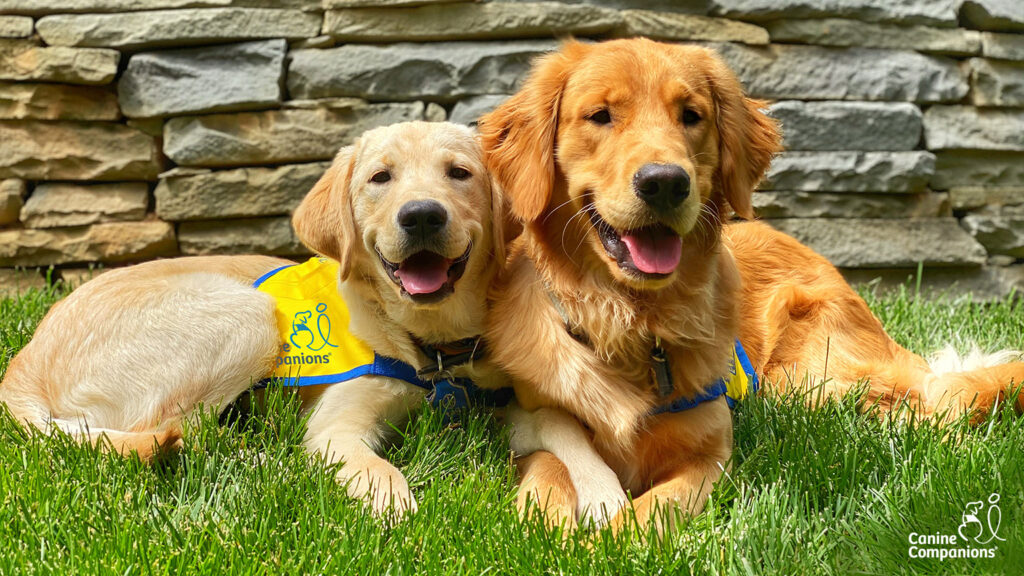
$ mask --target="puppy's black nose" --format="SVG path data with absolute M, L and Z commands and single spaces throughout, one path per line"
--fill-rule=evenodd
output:
M 670 210 L 679 206 L 688 195 L 690 190 L 690 178 L 686 171 L 680 166 L 673 164 L 658 164 L 650 163 L 642 166 L 635 174 L 633 181 L 636 195 L 651 207 L 660 210 Z
M 440 232 L 447 224 L 448 216 L 444 207 L 435 200 L 419 200 L 407 203 L 400 208 L 397 216 L 398 222 L 402 229 L 411 236 L 425 239 Z

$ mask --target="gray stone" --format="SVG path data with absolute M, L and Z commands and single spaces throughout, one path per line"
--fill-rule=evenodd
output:
M 911 218 L 951 216 L 948 196 L 944 193 L 890 194 L 869 194 L 790 191 L 778 192 L 762 191 L 753 195 L 753 206 L 758 217 L 767 219 L 788 218 Z
M 972 102 L 979 106 L 1024 106 L 1024 63 L 999 62 L 980 58 L 970 59 L 971 92 Z
M 292 230 L 290 218 L 262 218 L 241 220 L 185 222 L 180 225 L 178 237 L 181 253 L 191 255 L 232 254 L 247 254 L 254 253 L 285 256 L 310 254 L 301 243 Z
M 1008 34 L 988 32 L 981 32 L 982 44 L 982 55 L 992 58 L 996 58 L 1010 60 L 1024 61 L 1024 35 L 1016 34 Z
M 926 146 L 930 150 L 953 149 L 1015 150 L 1024 151 L 1024 111 L 1016 110 L 980 109 L 969 106 L 932 106 L 924 115 L 925 140 Z
M 21 220 L 27 228 L 50 228 L 80 226 L 105 222 L 138 221 L 145 217 L 148 204 L 148 185 L 143 182 L 80 185 L 61 183 L 45 183 L 37 185 L 22 210 Z
M 256 7 L 261 8 L 296 8 L 308 11 L 315 11 L 321 9 L 321 0 L 1 0 L 0 5 L 0 13 L 25 14 L 39 16 L 50 14 L 126 12 L 186 8 Z
M 248 168 L 210 172 L 196 175 L 166 178 L 160 182 L 155 191 L 157 215 L 162 219 L 172 221 L 287 215 L 291 213 L 328 168 L 328 163 L 288 165 L 275 168 Z
M 952 188 L 949 192 L 952 208 L 956 210 L 966 210 L 979 208 L 989 205 L 999 206 L 1024 204 L 1024 187 L 987 188 L 983 187 L 964 186 Z
M 707 0 L 558 0 L 568 4 L 586 4 L 621 10 L 643 10 L 708 15 L 708 5 Z M 530 2 L 534 0 L 504 0 L 515 2 Z
M 452 109 L 449 121 L 456 123 L 471 125 L 475 124 L 478 118 L 483 115 L 492 111 L 511 96 L 504 94 L 490 95 L 477 96 L 459 100 Z
M 0 178 L 14 177 L 35 180 L 153 180 L 161 170 L 161 157 L 154 139 L 137 130 L 118 124 L 91 124 L 35 121 L 0 121 Z
M 447 118 L 447 113 L 443 106 L 433 102 L 426 103 L 424 114 L 424 120 L 430 122 L 444 122 Z
M 831 102 L 827 101 L 811 102 L 793 100 L 774 103 L 769 108 L 770 114 L 781 121 L 786 149 L 813 151 L 840 150 L 891 151 L 915 149 L 920 140 L 922 128 L 922 114 L 914 104 L 906 103 L 851 102 Z
M 165 125 L 165 154 L 178 164 L 186 166 L 234 166 L 273 163 L 290 163 L 331 159 L 340 147 L 349 144 L 364 131 L 374 127 L 424 118 L 425 107 L 421 102 L 412 103 L 359 105 L 341 109 L 281 110 L 256 113 L 230 114 L 172 118 Z
M 851 268 L 890 268 L 915 266 L 919 263 L 938 266 L 983 265 L 987 259 L 984 248 L 962 229 L 954 218 L 929 218 L 913 220 L 876 219 L 793 219 L 765 220 L 767 224 L 794 237 L 828 259 L 834 266 Z
M 956 61 L 945 57 L 927 56 L 915 52 L 865 48 L 826 48 L 810 46 L 778 45 L 755 47 L 721 43 L 713 45 L 743 80 L 748 92 L 755 96 L 772 98 L 940 102 L 961 100 L 969 90 L 965 75 Z
M 405 43 L 380 46 L 352 44 L 325 50 L 297 50 L 290 53 L 291 62 L 287 78 L 288 90 L 293 98 L 322 98 L 336 96 L 349 96 L 380 100 L 409 100 L 427 97 L 433 100 L 452 100 L 471 95 L 512 93 L 528 70 L 533 57 L 558 47 L 554 41 L 533 40 L 509 42 L 446 42 L 426 44 Z
M 78 120 L 119 120 L 121 116 L 115 92 L 103 87 L 79 86 L 39 83 L 12 83 L 0 82 L 0 119 Z
M 320 16 L 295 10 L 229 8 L 219 9 L 174 10 L 112 14 L 56 15 L 44 17 L 36 22 L 36 30 L 46 43 L 51 45 L 129 48 L 133 49 L 269 38 L 302 38 L 316 36 L 320 31 Z
M 778 155 L 773 161 L 762 189 L 769 190 L 826 191 L 839 192 L 923 192 L 935 168 L 935 156 L 924 151 L 890 152 L 849 152 L 789 152 Z
M 643 10 L 626 10 L 621 13 L 623 23 L 617 33 L 621 36 L 643 36 L 660 40 L 680 40 L 736 42 L 759 45 L 767 44 L 769 40 L 768 32 L 763 28 L 750 24 L 726 19 L 670 12 L 658 12 Z
M 0 298 L 9 297 L 15 297 L 31 289 L 42 289 L 47 287 L 46 279 L 38 269 L 32 269 L 26 270 L 22 269 L 0 268 Z
M 830 18 L 815 20 L 779 20 L 765 23 L 773 42 L 800 43 L 841 47 L 854 46 L 913 50 L 952 55 L 977 55 L 983 47 L 980 32 L 970 30 L 870 23 L 851 20 Z
M 380 42 L 397 41 L 427 41 L 465 39 L 484 39 L 546 37 L 565 34 L 592 35 L 606 32 L 622 23 L 621 15 L 612 10 L 592 6 L 565 4 L 554 2 L 524 3 L 496 2 L 431 5 L 408 8 L 363 8 L 328 11 L 325 16 L 323 31 L 339 40 Z
M 118 84 L 118 93 L 122 111 L 128 117 L 153 117 L 190 113 L 256 109 L 276 106 L 282 100 L 281 85 L 283 81 L 286 44 L 285 40 L 269 40 L 230 45 L 213 50 L 206 48 L 178 50 L 138 54 L 132 56 Z
M 963 218 L 962 222 L 967 231 L 979 242 L 984 246 L 989 253 L 1010 256 L 1016 258 L 1024 258 L 1024 205 L 1016 206 L 986 207 L 979 211 L 970 213 Z
M 935 173 L 930 183 L 931 188 L 938 190 L 946 190 L 951 188 L 968 186 L 975 187 L 1010 188 L 1024 187 L 1024 153 L 985 151 L 955 150 L 953 151 L 939 151 L 936 155 Z
M 26 185 L 23 180 L 15 179 L 8 179 L 6 180 L 0 180 L 0 226 L 11 224 L 17 222 L 20 216 L 20 211 L 23 205 L 23 199 L 26 194 Z
M 125 222 L 98 224 L 90 226 L 47 230 L 33 229 L 0 231 L 0 266 L 33 266 L 85 262 L 121 262 L 136 261 L 176 254 L 176 246 L 173 225 L 164 222 L 152 220 L 143 222 Z
M 429 5 L 434 5 L 449 4 L 457 2 L 469 2 L 477 0 L 322 0 L 323 9 L 359 8 L 362 7 L 407 7 Z
M 33 21 L 31 17 L 15 16 L 0 16 L 0 38 L 26 38 L 31 36 L 33 31 Z
M 927 267 L 923 269 L 919 284 L 920 294 L 930 298 L 946 298 L 969 294 L 974 302 L 1002 300 L 1012 293 L 1020 294 L 1024 293 L 1024 266 L 1019 265 L 1004 268 L 991 266 L 964 268 Z M 849 269 L 841 270 L 848 282 L 855 285 L 870 283 L 881 294 L 886 294 L 896 290 L 909 289 L 913 294 L 918 288 L 918 271 L 915 267 L 910 269 Z
M 0 80 L 60 82 L 74 84 L 106 84 L 113 80 L 117 73 L 120 53 L 114 50 L 91 48 L 43 47 L 33 40 L 0 40 Z
M 1024 4 L 1018 0 L 966 0 L 961 7 L 961 18 L 966 26 L 983 30 L 1002 31 L 1024 31 Z
M 715 15 L 745 20 L 762 21 L 789 18 L 809 19 L 828 18 L 847 18 L 871 22 L 886 22 L 904 24 L 920 24 L 952 27 L 956 25 L 958 0 L 741 0 L 710 0 L 710 12 Z

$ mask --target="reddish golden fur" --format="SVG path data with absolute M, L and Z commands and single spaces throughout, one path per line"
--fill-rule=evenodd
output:
M 730 225 L 723 232 L 722 219 L 730 210 L 751 217 L 751 194 L 781 142 L 776 123 L 759 111 L 763 103 L 745 98 L 736 77 L 707 49 L 627 39 L 592 45 L 569 43 L 560 52 L 540 59 L 521 91 L 479 123 L 489 166 L 506 191 L 514 212 L 525 224 L 525 235 L 513 246 L 508 272 L 496 287 L 488 336 L 495 359 L 514 377 L 517 396 L 524 409 L 553 408 L 567 410 L 590 428 L 595 448 L 634 495 L 639 518 L 650 518 L 658 503 L 697 512 L 731 455 L 731 417 L 723 398 L 680 413 L 647 416 L 658 400 L 649 372 L 651 343 L 659 336 L 670 356 L 676 396 L 691 397 L 726 372 L 734 338 L 740 337 L 757 370 L 767 376 L 769 386 L 787 381 L 784 372 L 809 373 L 818 382 L 824 374 L 824 356 L 829 354 L 827 393 L 841 394 L 862 378 L 871 378 L 871 397 L 886 408 L 906 396 L 928 412 L 951 405 L 923 360 L 894 344 L 864 304 L 828 262 L 794 240 L 757 223 Z M 680 267 L 664 280 L 639 280 L 622 272 L 604 249 L 585 211 L 593 209 L 614 227 L 631 228 L 648 225 L 630 179 L 641 165 L 652 162 L 682 165 L 691 178 L 691 194 L 670 223 L 657 216 L 684 239 Z M 524 494 L 553 497 L 552 516 L 564 516 L 566 498 L 571 498 L 559 460 L 545 457 L 523 461 Z M 1024 363 L 1003 367 L 983 390 L 966 383 L 970 378 L 944 381 L 963 396 L 979 394 L 985 404 L 1005 388 L 1010 378 L 1024 379 Z M 550 296 L 560 302 L 572 326 L 590 339 L 586 345 L 571 337 Z M 591 110 L 605 106 L 616 121 L 605 127 L 586 121 Z M 675 114 L 682 105 L 699 112 L 702 122 L 684 126 Z

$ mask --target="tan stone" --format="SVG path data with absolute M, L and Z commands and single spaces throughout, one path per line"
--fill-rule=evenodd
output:
M 108 89 L 100 87 L 36 83 L 14 83 L 0 82 L 0 119 L 80 120 L 117 120 L 121 118 L 116 94 Z
M 188 222 L 182 223 L 179 230 L 179 241 L 181 253 L 191 255 L 228 254 L 242 254 L 255 253 L 275 255 L 303 255 L 309 253 L 295 235 L 289 218 L 262 218 L 241 220 Z
M 44 230 L 33 229 L 0 231 L 0 266 L 20 266 L 91 262 L 118 262 L 135 261 L 176 254 L 176 246 L 173 226 L 165 222 L 154 220 L 143 222 L 107 223 L 75 228 Z
M 953 208 L 959 210 L 973 209 L 985 206 L 1017 205 L 1024 204 L 1024 187 L 981 187 L 961 186 L 950 189 L 949 194 L 951 202 Z
M 988 32 L 982 32 L 982 54 L 987 57 L 1010 60 L 1024 61 L 1024 35 L 1020 34 L 1012 34 Z
M 110 270 L 110 269 L 99 266 L 64 268 L 59 270 L 60 281 L 67 286 L 72 288 L 76 288 Z
M 618 32 L 621 36 L 644 36 L 655 39 L 664 40 L 725 41 L 757 45 L 768 44 L 769 40 L 768 32 L 760 26 L 726 19 L 670 12 L 658 12 L 643 10 L 628 10 L 621 12 L 624 22 Z
M 105 222 L 128 221 L 139 221 L 145 217 L 148 204 L 148 185 L 143 182 L 80 185 L 61 183 L 44 183 L 37 186 L 21 211 L 21 220 L 27 228 L 49 228 L 79 226 Z
M 401 41 L 546 37 L 570 34 L 588 35 L 605 32 L 621 24 L 621 17 L 613 10 L 588 5 L 551 2 L 526 3 L 522 2 L 489 2 L 423 6 L 408 8 L 359 8 L 328 11 L 325 16 L 323 32 L 341 40 Z
M 63 82 L 73 84 L 106 84 L 113 80 L 117 73 L 120 53 L 115 50 L 91 48 L 45 47 L 32 40 L 0 40 L 0 80 Z
M 14 177 L 34 180 L 153 180 L 161 170 L 160 154 L 154 139 L 135 129 L 118 124 L 90 124 L 63 122 L 20 121 L 0 121 L 0 178 Z
M 17 16 L 0 16 L 0 38 L 26 38 L 31 36 L 33 31 L 33 21 L 31 17 Z
M 23 205 L 23 197 L 25 196 L 26 186 L 24 181 L 17 179 L 9 179 L 7 180 L 0 180 L 0 226 L 11 224 L 17 222 L 20 216 L 20 211 Z
M 9 13 L 41 16 L 47 14 L 130 12 L 135 11 L 199 7 L 215 8 L 220 7 L 297 8 L 309 11 L 321 10 L 321 0 L 2 0 L 2 10 Z
M 773 42 L 795 42 L 827 46 L 852 47 L 857 46 L 864 47 L 906 49 L 950 55 L 977 55 L 982 49 L 981 34 L 976 31 L 951 28 L 936 28 L 921 26 L 899 26 L 891 24 L 868 23 L 854 20 L 828 18 L 812 20 L 781 20 L 765 23 Z
M 979 58 L 974 58 L 969 61 L 970 65 L 971 99 L 976 106 L 1010 106 L 1015 107 L 1024 106 L 1024 63 L 1008 62 Z
M 407 7 L 438 4 L 449 4 L 459 2 L 472 2 L 477 0 L 322 0 L 322 5 L 326 9 L 366 7 Z
M 40 271 L 36 269 L 22 269 L 0 268 L 0 298 L 15 297 L 30 289 L 41 289 L 46 288 L 47 284 L 46 279 Z

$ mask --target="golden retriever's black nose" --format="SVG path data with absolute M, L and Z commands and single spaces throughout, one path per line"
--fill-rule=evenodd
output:
M 402 229 L 411 236 L 425 239 L 443 230 L 448 220 L 448 213 L 441 204 L 433 200 L 420 200 L 407 203 L 400 208 L 397 216 L 398 222 Z
M 660 210 L 670 210 L 679 206 L 688 196 L 690 189 L 690 180 L 686 171 L 680 166 L 673 164 L 660 164 L 650 163 L 642 166 L 636 173 L 633 180 L 636 195 L 651 207 Z

